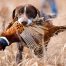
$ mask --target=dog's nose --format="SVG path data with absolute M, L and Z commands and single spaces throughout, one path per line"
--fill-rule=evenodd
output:
M 22 23 L 23 25 L 27 25 L 27 21 L 23 21 Z

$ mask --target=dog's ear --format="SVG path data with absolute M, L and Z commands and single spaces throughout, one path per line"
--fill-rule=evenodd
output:
M 13 11 L 12 16 L 12 18 L 14 22 L 17 21 L 18 17 L 16 15 L 16 7 Z
M 16 18 L 15 17 L 15 10 L 17 9 L 14 9 L 12 15 L 12 19 Z
M 19 6 L 15 8 L 12 13 L 12 17 L 13 21 L 17 21 L 18 20 L 18 16 L 19 10 L 24 6 Z
M 33 6 L 34 10 L 35 8 L 35 13 L 37 10 L 37 14 L 36 17 L 38 15 L 40 18 L 40 12 L 37 8 Z
M 26 10 L 29 11 L 30 15 L 31 13 L 31 17 L 36 18 L 38 14 L 39 17 L 40 15 L 40 13 L 38 9 L 34 6 L 30 4 L 29 3 Z M 31 11 L 31 12 L 30 13 L 30 11 Z
M 34 6 L 32 7 L 36 10 L 34 11 L 37 12 L 35 17 L 37 17 L 37 14 L 40 18 L 40 11 L 36 8 Z

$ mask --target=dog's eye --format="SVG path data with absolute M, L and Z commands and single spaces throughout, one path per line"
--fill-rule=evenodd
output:
M 33 18 L 33 14 L 29 9 L 26 13 L 27 17 L 29 18 Z

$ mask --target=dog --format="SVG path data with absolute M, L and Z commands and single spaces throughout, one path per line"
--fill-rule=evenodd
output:
M 29 5 L 19 6 L 14 9 L 12 14 L 13 22 L 11 22 L 7 28 L 7 31 L 10 27 L 11 29 L 11 27 L 14 23 L 14 22 L 18 21 L 18 23 L 23 24 L 25 27 L 27 24 L 27 27 L 28 25 L 27 30 L 29 26 L 33 23 L 35 24 L 32 25 L 36 25 L 39 26 L 39 25 L 43 27 L 41 29 L 44 31 L 44 43 L 47 48 L 47 46 L 49 41 L 52 36 L 54 36 L 54 34 L 57 34 L 62 31 L 66 30 L 66 27 L 62 26 L 54 26 L 50 20 L 39 20 L 39 22 L 35 21 L 36 22 L 33 22 L 33 18 L 34 20 L 37 16 L 37 14 L 40 18 L 40 13 L 38 9 L 33 6 L 29 4 L 27 4 Z M 27 46 L 27 44 L 26 43 L 22 37 L 21 34 L 18 38 L 20 37 L 22 42 L 16 40 L 14 41 L 20 43 L 16 45 L 19 45 L 17 46 L 18 48 L 18 52 L 16 58 L 17 63 L 19 63 L 22 59 L 22 54 L 24 46 L 26 46 L 29 48 L 30 47 L 32 46 Z M 43 44 L 39 45 L 39 41 L 34 37 L 33 37 L 36 43 L 38 43 L 39 48 L 37 49 L 36 47 L 34 50 L 35 56 L 36 54 L 39 58 L 43 56 L 43 49 L 42 45 Z M 38 28 L 37 30 L 39 31 Z M 40 35 L 41 35 L 41 34 L 37 34 Z M 14 37 L 15 37 L 15 36 L 14 35 Z M 23 46 L 23 44 L 24 44 L 24 45 Z M 29 43 L 29 45 L 30 45 L 30 44 Z M 34 45 L 35 45 L 35 44 L 34 43 Z M 43 36 L 43 35 L 42 35 L 42 36 Z
M 27 24 L 30 25 L 28 24 L 32 23 L 32 20 L 37 17 L 37 13 L 40 17 L 40 13 L 38 9 L 33 6 L 29 4 L 26 5 L 22 6 L 24 5 L 16 7 L 13 11 L 12 16 L 13 22 L 18 21 L 21 23 L 25 24 L 23 25 Z

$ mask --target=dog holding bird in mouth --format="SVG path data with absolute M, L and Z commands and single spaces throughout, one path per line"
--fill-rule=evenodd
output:
M 0 50 L 4 49 L 3 50 L 7 47 L 5 46 L 9 46 L 9 45 L 14 42 L 18 42 L 18 47 L 17 45 L 18 49 L 18 52 L 16 58 L 17 63 L 19 63 L 22 59 L 22 55 L 23 49 L 25 46 L 29 48 L 34 50 L 35 55 L 37 55 L 40 59 L 43 55 L 43 44 L 46 48 L 48 44 L 48 43 L 50 40 L 50 38 L 56 34 L 58 34 L 58 33 L 63 31 L 66 30 L 66 26 L 56 26 L 52 24 L 51 20 L 45 20 L 43 16 L 43 19 L 40 15 L 40 11 L 36 8 L 30 4 L 25 5 L 19 6 L 14 9 L 12 14 L 13 22 L 10 23 L 5 31 L 3 31 L 2 35 L 1 33 L 0 42 Z M 38 16 L 38 17 L 36 20 L 35 18 Z

